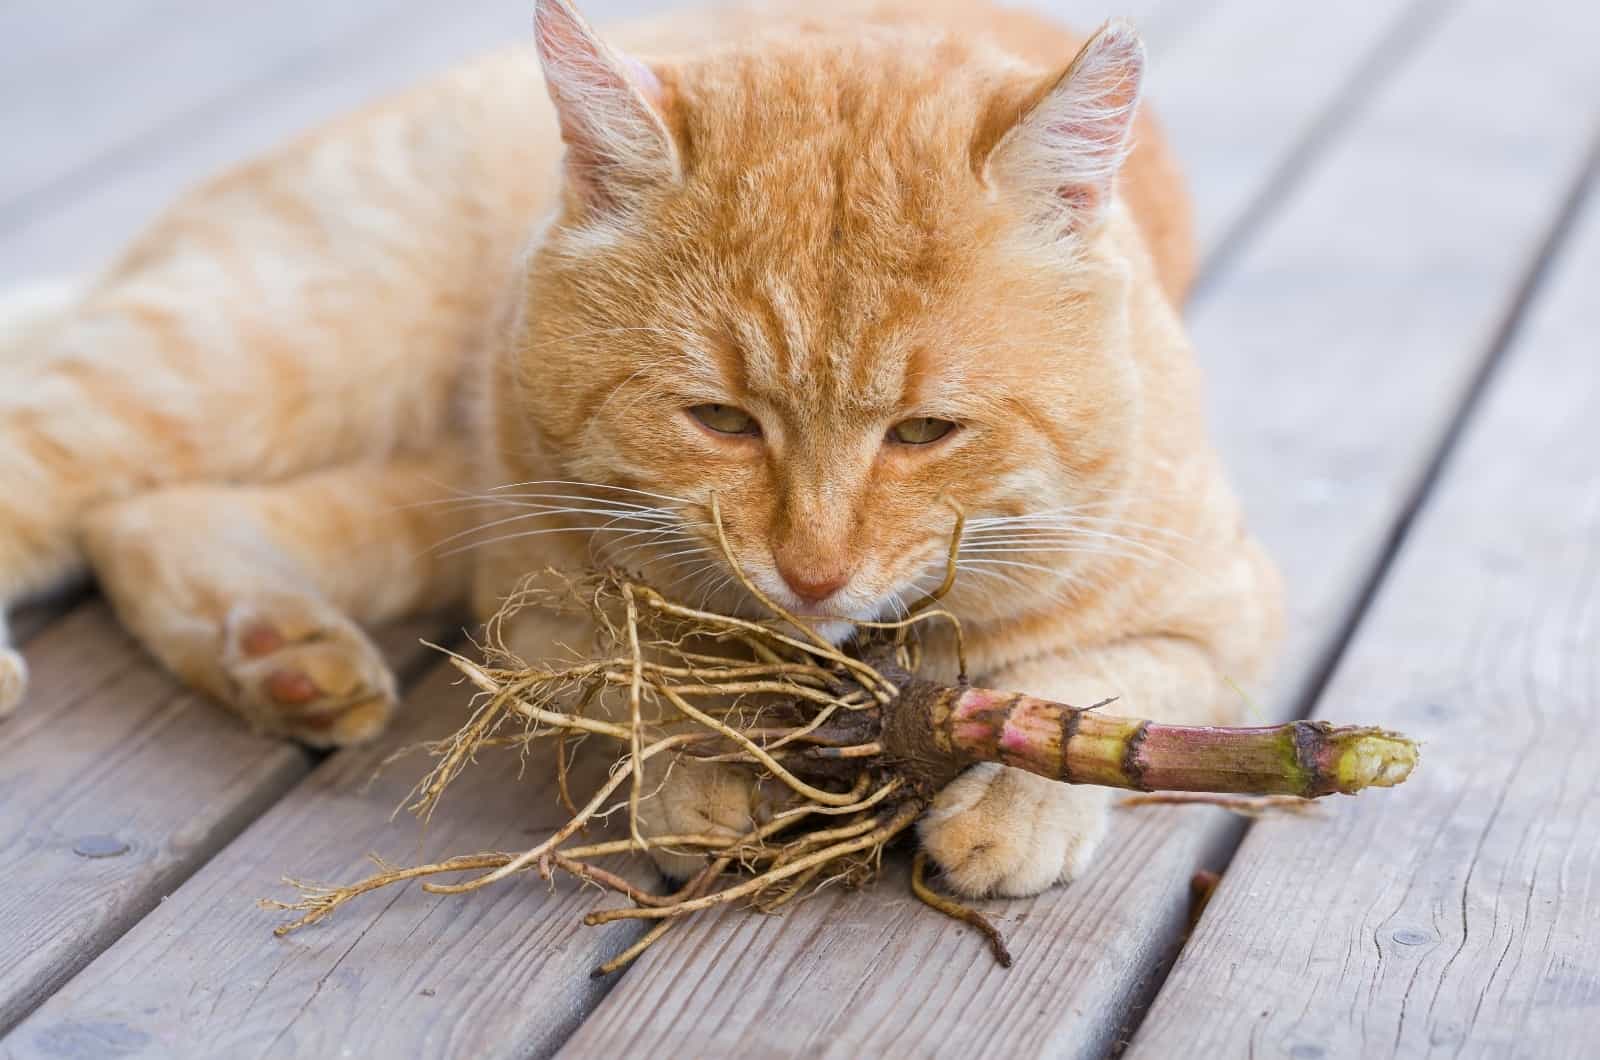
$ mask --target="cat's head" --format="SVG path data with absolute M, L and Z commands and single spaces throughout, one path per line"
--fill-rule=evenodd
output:
M 978 42 L 900 30 L 792 31 L 683 61 L 644 63 L 604 45 L 565 0 L 541 0 L 537 41 L 566 146 L 563 200 L 531 252 L 515 339 L 498 368 L 493 439 L 510 479 L 596 484 L 534 487 L 572 525 L 594 526 L 597 552 L 696 598 L 736 607 L 743 596 L 720 557 L 710 513 L 714 495 L 732 552 L 747 575 L 772 598 L 805 614 L 885 617 L 940 582 L 957 509 L 970 518 L 961 606 L 980 617 L 1058 593 L 1096 547 L 1095 520 L 1114 511 L 1127 460 L 1139 382 L 1129 354 L 1127 219 L 1112 186 L 1125 155 L 1142 73 L 1143 48 L 1130 27 L 1112 23 L 1048 77 Z M 526 564 L 538 566 L 538 536 L 531 537 Z

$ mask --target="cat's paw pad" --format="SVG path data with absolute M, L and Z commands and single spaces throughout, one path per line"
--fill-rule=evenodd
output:
M 986 763 L 971 768 L 943 789 L 919 824 L 921 846 L 942 870 L 946 884 L 955 892 L 969 896 L 998 895 L 1020 897 L 1038 893 L 1058 882 L 1070 882 L 1085 870 L 1106 830 L 1108 799 L 1104 789 L 1061 784 L 1017 770 Z
M 288 598 L 267 604 L 236 606 L 228 615 L 224 631 L 223 666 L 234 692 L 234 704 L 247 718 L 265 730 L 323 748 L 363 743 L 379 734 L 394 711 L 397 699 L 394 679 L 379 651 L 354 624 L 315 602 Z
M 26 663 L 22 655 L 14 649 L 7 647 L 0 647 L 0 719 L 14 712 L 21 702 L 26 691 L 28 673 Z
M 706 835 L 733 838 L 746 834 L 773 811 L 767 795 L 750 769 L 725 763 L 706 763 L 683 757 L 658 770 L 646 771 L 645 797 L 640 806 L 640 831 L 648 838 L 679 835 Z M 705 865 L 706 857 L 687 846 L 680 851 L 651 849 L 651 855 L 662 872 L 675 879 L 687 879 Z

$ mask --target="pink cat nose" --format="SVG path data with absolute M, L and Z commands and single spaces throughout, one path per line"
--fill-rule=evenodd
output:
M 780 561 L 778 569 L 784 581 L 795 594 L 808 603 L 815 604 L 823 601 L 845 586 L 849 580 L 849 574 L 841 570 L 820 570 L 813 568 L 792 568 Z

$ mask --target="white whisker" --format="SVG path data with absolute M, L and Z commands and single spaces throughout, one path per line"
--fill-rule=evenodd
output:
M 586 482 L 574 480 L 534 480 L 524 482 L 503 484 L 490 489 L 488 493 L 498 493 L 503 491 L 528 487 L 569 486 L 591 489 L 599 489 L 654 498 L 684 505 L 694 503 L 688 499 L 666 494 L 607 484 Z
M 537 511 L 523 512 L 478 524 L 452 534 L 435 544 L 435 548 L 448 544 L 456 540 L 512 523 L 561 514 L 591 514 L 570 510 L 560 511 Z M 610 529 L 612 524 L 622 521 L 625 517 L 619 517 L 604 513 L 594 513 L 605 517 L 608 521 L 600 526 L 594 527 L 576 527 L 570 528 L 577 530 L 593 530 Z
M 569 526 L 565 527 L 549 527 L 496 536 L 487 540 L 468 542 L 440 554 L 448 556 L 478 548 L 482 548 L 523 538 L 562 533 L 582 533 L 589 534 L 616 533 L 629 535 L 650 532 L 620 527 L 587 527 Z

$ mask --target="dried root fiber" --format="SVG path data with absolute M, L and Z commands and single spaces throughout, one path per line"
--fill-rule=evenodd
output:
M 926 622 L 958 623 L 938 602 L 953 582 L 958 530 L 945 585 L 899 623 L 864 623 L 851 649 L 840 649 L 745 582 L 768 616 L 752 620 L 693 608 L 617 571 L 546 577 L 514 594 L 489 629 L 483 664 L 453 653 L 450 660 L 479 692 L 476 708 L 458 733 L 429 747 L 437 763 L 415 790 L 410 809 L 425 817 L 449 785 L 486 747 L 554 744 L 558 787 L 571 818 L 550 836 L 521 853 L 483 853 L 405 869 L 386 865 L 370 878 L 339 888 L 300 884 L 301 900 L 267 905 L 300 913 L 279 935 L 315 923 L 362 893 L 420 878 L 432 893 L 465 893 L 526 872 L 565 873 L 615 892 L 629 903 L 588 914 L 589 925 L 636 918 L 655 922 L 636 943 L 594 972 L 601 976 L 624 967 L 687 915 L 733 902 L 772 912 L 827 881 L 861 884 L 876 874 L 885 846 L 912 826 L 940 788 L 971 763 L 998 762 L 1061 781 L 1135 790 L 1216 794 L 1221 805 L 1248 809 L 1252 795 L 1265 807 L 1403 782 L 1417 761 L 1416 744 L 1387 730 L 1309 722 L 1250 728 L 1175 726 L 1110 714 L 1106 704 L 1068 705 L 958 682 L 945 686 L 917 678 L 917 629 Z M 653 796 L 644 766 L 658 757 L 737 763 L 783 793 L 782 808 L 744 834 L 659 835 L 641 826 L 640 811 Z M 534 665 L 510 653 L 498 633 L 515 613 L 530 606 L 582 613 L 600 632 L 594 650 L 559 664 Z M 606 858 L 647 850 L 702 854 L 705 866 L 675 892 L 652 894 L 602 866 Z M 579 802 L 570 789 L 568 765 L 574 742 L 609 744 L 615 761 L 608 778 Z M 913 890 L 925 903 L 984 932 L 1001 963 L 1010 961 L 998 934 L 981 916 L 929 888 L 921 856 L 914 865 Z M 590 843 L 580 833 L 615 812 L 627 813 L 627 837 Z

